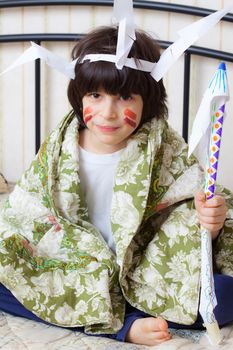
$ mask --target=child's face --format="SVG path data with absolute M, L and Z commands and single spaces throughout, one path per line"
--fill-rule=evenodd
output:
M 141 95 L 131 94 L 130 96 L 110 95 L 103 90 L 99 90 L 96 92 L 91 92 L 86 94 L 83 98 L 83 120 L 87 126 L 85 138 L 90 148 L 95 148 L 97 153 L 109 153 L 117 151 L 125 147 L 127 140 L 138 126 L 141 120 L 143 105 L 143 101 Z

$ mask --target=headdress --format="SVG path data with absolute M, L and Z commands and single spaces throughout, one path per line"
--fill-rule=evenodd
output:
M 117 69 L 121 69 L 125 66 L 138 70 L 149 72 L 154 79 L 158 82 L 163 77 L 172 65 L 182 54 L 190 46 L 216 24 L 218 23 L 221 18 L 233 9 L 233 5 L 229 5 L 220 10 L 189 25 L 178 32 L 179 38 L 163 52 L 158 62 L 151 62 L 140 59 L 127 58 L 133 44 L 136 39 L 134 18 L 133 13 L 133 0 L 114 0 L 114 11 L 113 13 L 115 20 L 119 26 L 116 54 L 112 55 L 100 53 L 96 54 L 87 54 L 80 63 L 89 60 L 90 62 L 103 61 L 114 62 Z M 74 68 L 77 60 L 68 63 L 65 59 L 34 43 L 31 43 L 31 47 L 24 52 L 11 66 L 1 73 L 1 75 L 20 65 L 35 60 L 39 58 L 45 61 L 48 65 L 62 73 L 71 79 L 75 78 Z

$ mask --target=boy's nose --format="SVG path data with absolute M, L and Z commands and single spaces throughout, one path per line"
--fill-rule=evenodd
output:
M 117 110 L 115 104 L 115 102 L 111 99 L 107 99 L 104 104 L 103 106 L 102 115 L 105 119 L 113 119 L 117 117 Z

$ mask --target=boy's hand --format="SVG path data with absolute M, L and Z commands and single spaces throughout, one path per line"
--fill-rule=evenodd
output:
M 209 200 L 206 200 L 205 193 L 203 192 L 198 192 L 195 196 L 195 206 L 197 211 L 197 215 L 201 225 L 208 230 L 211 234 L 213 241 L 218 235 L 220 230 L 223 226 L 226 218 L 227 207 L 225 201 L 225 199 L 218 195 L 215 196 Z

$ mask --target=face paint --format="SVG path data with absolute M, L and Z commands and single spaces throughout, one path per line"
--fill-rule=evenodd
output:
M 83 115 L 86 116 L 86 115 L 91 113 L 92 112 L 92 108 L 88 106 L 88 107 L 85 108 L 83 112 Z
M 124 111 L 125 118 L 124 119 L 125 123 L 129 125 L 133 128 L 136 128 L 136 123 L 132 120 L 136 120 L 137 116 L 133 111 L 128 108 L 127 107 Z
M 86 125 L 90 120 L 91 120 L 93 116 L 92 115 L 88 115 L 90 116 L 84 117 L 84 121 Z
M 85 124 L 86 124 L 91 120 L 93 116 L 89 114 L 92 112 L 92 108 L 90 107 L 86 107 L 83 112 L 84 120 Z
M 125 116 L 130 118 L 131 119 L 136 120 L 137 116 L 133 111 L 127 108 L 126 110 L 125 108 L 124 114 Z
M 136 126 L 137 124 L 133 121 L 130 119 L 126 117 L 124 118 L 124 122 L 132 127 L 132 128 L 136 128 Z

